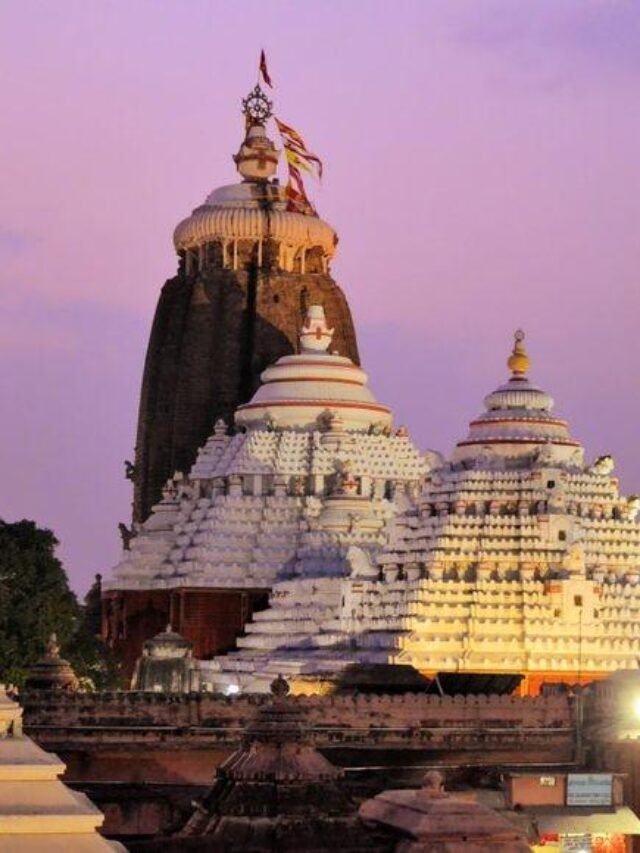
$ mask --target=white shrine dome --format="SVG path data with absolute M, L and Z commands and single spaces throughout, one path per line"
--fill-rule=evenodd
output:
M 227 244 L 237 240 L 272 240 L 289 248 L 293 253 L 318 248 L 327 259 L 333 258 L 338 238 L 332 227 L 310 211 L 309 214 L 287 210 L 286 191 L 274 177 L 280 153 L 268 137 L 262 124 L 254 124 L 248 129 L 246 138 L 234 160 L 244 181 L 214 189 L 207 197 L 204 204 L 193 210 L 192 214 L 178 224 L 174 232 L 174 244 L 177 251 L 192 249 L 217 240 Z
M 348 430 L 366 430 L 372 427 L 391 428 L 392 416 L 389 408 L 378 403 L 367 385 L 368 375 L 350 359 L 328 351 L 334 331 L 327 327 L 323 306 L 311 305 L 308 310 L 300 337 L 300 353 L 282 357 L 261 374 L 262 384 L 250 402 L 237 408 L 235 419 L 238 426 L 265 428 L 265 423 L 275 427 L 311 430 L 319 429 L 324 419 L 339 419 L 341 428 Z
M 576 457 L 576 451 L 582 452 L 581 444 L 570 436 L 568 422 L 553 415 L 554 402 L 550 395 L 532 383 L 528 377 L 529 359 L 524 346 L 524 333 L 517 330 L 512 352 L 507 363 L 512 375 L 509 380 L 487 396 L 484 401 L 485 411 L 470 423 L 467 437 L 456 445 L 453 455 L 453 462 L 476 458 L 489 452 L 502 457 L 516 457 L 530 454 L 537 448 L 544 447 L 557 461 L 567 461 Z

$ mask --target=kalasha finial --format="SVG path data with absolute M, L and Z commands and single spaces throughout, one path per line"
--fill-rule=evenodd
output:
M 290 688 L 288 683 L 280 673 L 277 678 L 271 683 L 270 688 L 272 694 L 276 697 L 281 698 L 289 694 Z
M 325 316 L 324 309 L 321 305 L 310 305 L 307 310 L 306 316 L 301 330 L 300 339 L 301 350 L 304 352 L 326 352 L 330 346 L 335 329 L 329 329 L 327 325 Z
M 273 114 L 272 108 L 274 104 L 268 98 L 259 85 L 256 85 L 254 89 L 242 101 L 242 108 L 247 121 L 247 126 L 256 125 L 264 126 L 266 122 Z
M 512 352 L 508 360 L 507 364 L 512 373 L 516 377 L 520 377 L 525 375 L 529 368 L 529 359 L 524 344 L 525 333 L 519 328 L 514 334 L 514 344 Z
M 274 177 L 278 167 L 279 152 L 274 144 L 266 135 L 265 124 L 272 114 L 272 104 L 258 84 L 242 102 L 246 125 L 246 133 L 245 138 L 238 152 L 233 158 L 239 172 L 245 181 L 267 181 Z

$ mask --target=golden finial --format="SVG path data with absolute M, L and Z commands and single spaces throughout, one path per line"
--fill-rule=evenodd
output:
M 524 376 L 527 372 L 529 368 L 529 359 L 523 342 L 525 335 L 522 330 L 517 330 L 514 334 L 514 344 L 512 352 L 508 360 L 507 364 L 513 375 L 517 377 Z

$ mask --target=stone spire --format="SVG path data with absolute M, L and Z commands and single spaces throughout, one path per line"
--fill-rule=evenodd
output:
M 528 374 L 530 361 L 524 342 L 525 334 L 521 329 L 514 332 L 514 344 L 506 363 L 511 374 L 508 380 L 484 398 L 485 411 L 470 423 L 468 436 L 457 444 L 453 457 L 454 463 L 472 459 L 476 463 L 490 456 L 518 464 L 545 448 L 545 453 L 565 462 L 578 462 L 582 455 L 581 444 L 570 436 L 567 422 L 553 413 L 554 399 L 541 388 L 531 382 Z
M 261 374 L 261 385 L 250 401 L 236 409 L 235 420 L 237 425 L 250 428 L 276 427 L 316 430 L 325 427 L 328 418 L 338 413 L 346 430 L 390 429 L 392 421 L 390 409 L 378 403 L 369 388 L 367 374 L 350 359 L 329 351 L 335 330 L 328 327 L 323 306 L 319 304 L 310 304 L 299 336 L 300 354 L 283 356 Z
M 233 159 L 237 169 L 236 182 L 216 187 L 174 228 L 173 243 L 180 260 L 177 274 L 162 289 L 149 342 L 140 402 L 135 462 L 129 469 L 134 483 L 134 522 L 143 522 L 159 499 L 162 486 L 175 469 L 184 471 L 193 463 L 198 448 L 205 442 L 217 417 L 231 421 L 236 406 L 247 402 L 258 386 L 260 372 L 279 357 L 297 350 L 301 316 L 309 304 L 322 303 L 331 316 L 335 331 L 333 346 L 357 364 L 359 360 L 352 318 L 344 295 L 329 273 L 339 238 L 330 224 L 316 215 L 288 209 L 286 189 L 275 177 L 280 153 L 265 131 L 272 105 L 258 86 L 242 101 L 246 123 L 245 138 Z

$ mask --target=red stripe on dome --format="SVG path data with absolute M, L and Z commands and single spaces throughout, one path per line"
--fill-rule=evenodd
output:
M 282 363 L 282 359 L 271 365 L 267 370 L 275 368 L 288 368 L 294 366 L 318 366 L 327 367 L 333 369 L 354 369 L 362 372 L 362 369 L 356 365 L 349 359 L 345 356 L 339 356 L 337 357 L 346 359 L 347 363 L 337 364 L 333 361 L 329 360 L 302 360 L 293 355 L 290 355 L 282 357 L 288 359 L 295 359 L 295 362 Z
M 320 377 L 286 377 L 284 378 L 277 378 L 265 380 L 263 384 L 267 385 L 279 383 L 294 382 L 325 382 L 346 384 L 355 385 L 360 387 L 364 387 L 364 382 L 362 381 L 338 378 L 323 379 Z
M 238 411 L 243 411 L 249 409 L 261 408 L 266 409 L 283 406 L 292 407 L 311 407 L 322 406 L 328 408 L 343 408 L 376 411 L 388 413 L 392 411 L 387 407 L 373 404 L 351 403 L 347 401 L 321 400 L 289 401 L 281 401 L 249 403 L 242 406 L 238 407 Z
M 569 422 L 559 419 L 545 419 L 532 417 L 492 418 L 483 419 L 482 417 L 470 422 L 470 426 L 493 424 L 514 423 L 526 423 L 567 427 Z
M 573 440 L 551 439 L 547 440 L 544 436 L 536 439 L 531 439 L 517 438 L 509 439 L 487 438 L 483 440 L 467 440 L 461 441 L 456 444 L 457 447 L 473 445 L 506 444 L 534 444 L 532 445 L 548 444 L 581 447 L 580 442 Z

